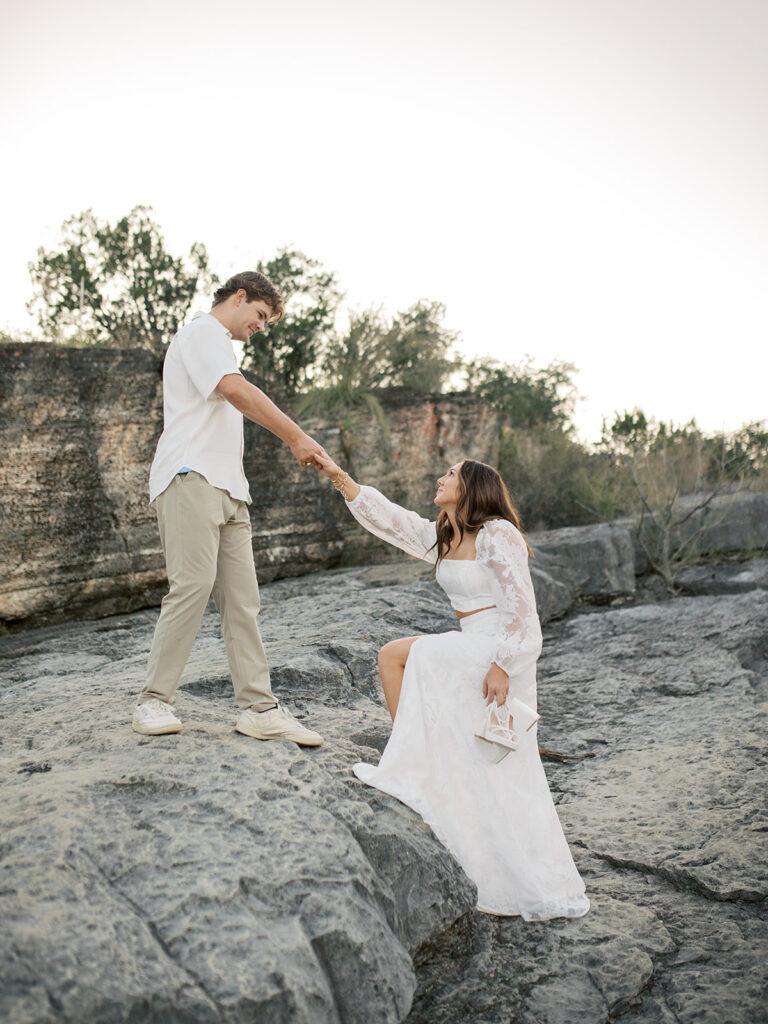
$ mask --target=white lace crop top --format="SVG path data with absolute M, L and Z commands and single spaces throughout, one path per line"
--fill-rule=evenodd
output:
M 435 578 L 447 595 L 454 610 L 463 613 L 476 611 L 496 604 L 496 596 L 493 585 L 493 577 L 486 566 L 475 560 L 443 559 L 436 568 Z
M 441 560 L 435 578 L 449 598 L 455 611 L 468 612 L 495 605 L 501 614 L 503 625 L 494 660 L 510 677 L 540 654 L 542 637 L 528 565 L 528 551 L 523 537 L 513 524 L 502 518 L 486 522 L 476 535 L 476 560 Z M 434 564 L 437 560 L 435 523 L 390 501 L 375 488 L 361 485 L 359 496 L 346 504 L 355 519 L 371 533 L 416 557 Z

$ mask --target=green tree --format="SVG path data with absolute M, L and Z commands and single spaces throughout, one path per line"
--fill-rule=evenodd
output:
M 62 226 L 62 240 L 58 248 L 51 251 L 39 248 L 37 262 L 28 264 L 35 294 L 27 307 L 36 316 L 44 336 L 52 340 L 127 347 L 148 347 L 160 354 L 184 320 L 198 288 L 210 288 L 214 281 L 209 269 L 206 247 L 196 242 L 185 259 L 169 255 L 158 224 L 153 220 L 151 207 L 137 206 L 113 225 L 98 220 L 90 209 L 69 219 Z
M 639 409 L 616 415 L 610 428 L 604 423 L 601 447 L 616 458 L 618 466 L 628 470 L 635 490 L 640 513 L 636 528 L 638 539 L 651 567 L 662 579 L 671 593 L 675 593 L 678 574 L 698 558 L 701 537 L 706 524 L 712 522 L 701 515 L 728 486 L 727 477 L 720 471 L 714 483 L 708 483 L 708 471 L 712 464 L 706 438 L 693 420 L 681 426 L 649 418 Z
M 576 390 L 573 380 L 575 366 L 564 362 L 555 362 L 543 368 L 535 367 L 530 356 L 521 363 L 513 365 L 486 358 L 469 362 L 464 367 L 467 389 L 500 413 L 498 469 L 510 488 L 529 528 L 552 527 L 595 517 L 599 514 L 585 505 L 583 479 L 588 458 L 584 449 L 570 438 Z
M 629 473 L 605 452 L 590 450 L 557 427 L 518 428 L 514 430 L 502 425 L 499 442 L 498 469 L 507 484 L 522 515 L 525 526 L 530 530 L 545 529 L 610 520 L 629 511 L 633 505 L 635 496 Z
M 324 406 L 330 408 L 349 408 L 361 402 L 362 396 L 375 387 L 379 376 L 380 340 L 385 327 L 381 316 L 377 311 L 369 310 L 362 313 L 350 313 L 349 329 L 342 338 L 333 338 L 324 351 L 321 370 L 316 379 L 318 385 L 306 395 L 303 403 L 306 408 L 320 409 Z
M 749 481 L 751 487 L 762 480 L 764 484 L 768 476 L 768 423 L 762 421 L 744 425 L 738 430 L 729 434 L 720 434 L 706 440 L 705 444 L 710 457 L 710 463 L 707 472 L 708 482 L 715 482 L 722 475 L 735 482 Z
M 420 300 L 406 310 L 397 314 L 381 338 L 377 365 L 376 386 L 383 387 L 402 386 L 427 393 L 442 391 L 449 376 L 459 367 L 459 360 L 450 353 L 458 338 L 458 332 L 443 327 L 445 308 L 443 303 Z
M 446 310 L 442 303 L 421 300 L 387 321 L 378 308 L 351 314 L 349 328 L 343 337 L 332 340 L 325 350 L 318 379 L 330 403 L 350 404 L 355 402 L 355 396 L 381 388 L 402 386 L 426 393 L 441 391 L 449 376 L 458 367 L 458 360 L 450 352 L 458 337 L 457 332 L 449 330 L 441 324 Z
M 283 248 L 271 261 L 258 263 L 256 270 L 269 278 L 281 294 L 286 306 L 286 314 L 281 322 L 251 337 L 244 347 L 243 365 L 269 382 L 279 382 L 290 395 L 311 384 L 321 349 L 328 343 L 333 332 L 337 311 L 342 295 L 334 273 L 324 270 L 318 262 L 299 251 Z
M 568 433 L 571 428 L 570 421 L 573 414 L 576 392 L 572 375 L 577 371 L 571 363 L 556 361 L 543 368 L 535 368 L 530 356 L 523 363 L 516 365 L 505 364 L 489 358 L 466 363 L 465 370 L 467 388 L 505 415 L 508 428 L 555 428 Z

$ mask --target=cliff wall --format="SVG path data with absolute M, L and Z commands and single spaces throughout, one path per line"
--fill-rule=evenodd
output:
M 162 424 L 162 367 L 159 358 L 140 350 L 77 349 L 41 344 L 0 345 L 0 628 L 15 630 L 81 618 L 93 618 L 158 605 L 168 586 L 154 513 L 148 504 L 147 477 Z M 395 501 L 433 516 L 434 481 L 447 466 L 467 456 L 496 463 L 499 425 L 496 414 L 468 394 L 425 396 L 402 390 L 381 393 L 378 411 L 363 406 L 337 422 L 307 419 L 301 422 L 356 479 L 377 486 Z M 254 557 L 262 582 L 338 567 L 393 560 L 398 553 L 357 526 L 332 486 L 312 469 L 299 467 L 284 444 L 264 429 L 246 421 L 244 465 L 251 486 Z M 635 592 L 635 577 L 648 571 L 647 560 L 637 544 L 631 519 L 619 523 L 567 528 L 531 535 L 536 557 L 532 571 L 542 621 L 562 616 L 579 601 L 596 602 Z M 725 495 L 687 522 L 698 552 L 709 556 L 768 550 L 768 494 Z M 271 392 L 281 406 L 288 409 L 284 396 Z M 418 566 L 408 570 L 408 579 L 418 575 Z
M 162 425 L 162 363 L 150 353 L 139 350 L 78 349 L 37 343 L 0 345 L 0 625 L 19 628 L 84 617 L 96 617 L 158 604 L 167 587 L 154 514 L 148 505 L 147 476 Z M 434 480 L 449 464 L 467 455 L 494 462 L 498 424 L 494 415 L 468 395 L 434 396 L 395 392 L 381 396 L 384 415 L 378 418 L 366 408 L 351 414 L 342 426 L 314 421 L 302 423 L 359 478 L 382 488 L 392 498 L 429 513 Z M 335 490 L 312 470 L 299 468 L 283 443 L 252 423 L 246 423 L 244 467 L 251 486 L 254 554 L 262 581 L 384 558 L 385 547 L 356 527 Z

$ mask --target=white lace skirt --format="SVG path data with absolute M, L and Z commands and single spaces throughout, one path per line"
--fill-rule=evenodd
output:
M 353 769 L 359 780 L 393 796 L 414 809 L 455 856 L 478 889 L 478 910 L 500 915 L 520 915 L 529 920 L 582 916 L 590 909 L 584 886 L 565 840 L 539 756 L 535 725 L 528 733 L 520 732 L 520 746 L 497 765 L 485 760 L 473 735 L 483 716 L 482 682 L 493 660 L 500 624 L 499 615 L 492 609 L 461 619 L 461 630 L 418 638 L 409 651 L 398 709 L 389 741 L 378 766 L 358 762 Z M 529 662 L 510 681 L 510 694 L 536 707 L 535 661 Z

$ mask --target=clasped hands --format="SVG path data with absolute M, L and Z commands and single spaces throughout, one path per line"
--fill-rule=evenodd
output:
M 325 448 L 306 433 L 302 433 L 295 441 L 290 444 L 290 449 L 293 455 L 302 467 L 311 466 L 317 469 L 317 464 L 315 460 L 315 455 L 326 456 Z
M 330 457 L 322 446 L 308 435 L 302 434 L 297 441 L 290 445 L 291 451 L 301 466 L 314 468 L 325 476 L 331 478 L 339 472 L 339 467 Z

